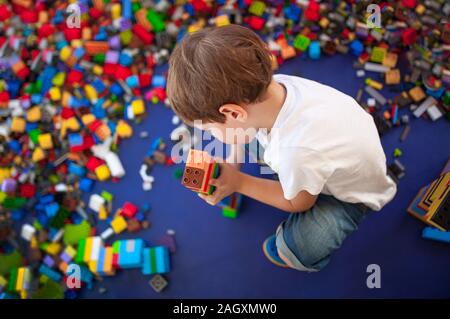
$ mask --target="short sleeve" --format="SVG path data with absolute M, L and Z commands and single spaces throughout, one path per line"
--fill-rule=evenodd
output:
M 330 162 L 316 151 L 310 149 L 294 147 L 295 148 L 285 148 L 280 151 L 279 158 L 277 170 L 280 182 L 283 190 L 284 196 L 287 200 L 291 200 L 297 196 L 299 192 L 304 190 L 313 195 L 319 194 L 322 190 L 328 179 L 333 172 Z

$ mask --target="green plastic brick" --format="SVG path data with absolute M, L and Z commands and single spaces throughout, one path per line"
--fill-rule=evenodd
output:
M 4 203 L 2 202 L 6 199 L 7 195 L 5 192 L 0 191 L 0 203 Z
M 222 211 L 223 216 L 229 218 L 236 219 L 238 214 L 237 210 L 229 208 L 230 207 L 224 207 Z
M 2 205 L 3 207 L 9 209 L 18 209 L 22 207 L 26 204 L 26 198 L 16 197 L 6 197 L 2 203 Z
M 260 1 L 254 1 L 249 8 L 249 13 L 250 13 L 257 16 L 262 16 L 265 10 L 266 6 L 266 5 L 264 2 Z
M 98 53 L 93 56 L 93 61 L 96 63 L 100 64 L 104 64 L 106 57 L 107 56 L 103 53 Z
M 34 144 L 37 145 L 39 144 L 38 139 L 38 137 L 41 133 L 42 132 L 38 129 L 34 129 L 32 130 L 28 133 L 29 137 Z
M 299 34 L 300 35 L 297 35 L 294 41 L 294 44 L 293 44 L 295 48 L 302 51 L 306 51 L 311 41 L 309 38 L 303 35 Z
M 108 202 L 112 202 L 113 198 L 113 194 L 110 193 L 106 191 L 102 191 L 101 193 L 101 197 L 107 201 Z
M 75 225 L 71 224 L 68 224 L 64 226 L 64 231 L 63 240 L 66 245 L 73 245 L 79 243 L 79 241 L 88 237 L 91 231 L 91 227 L 89 223 L 87 221 L 83 220 L 80 224 Z
M 150 8 L 147 12 L 147 20 L 149 21 L 152 26 L 154 32 L 157 33 L 164 31 L 165 27 L 164 21 L 162 19 L 159 15 L 158 13 L 151 9 Z

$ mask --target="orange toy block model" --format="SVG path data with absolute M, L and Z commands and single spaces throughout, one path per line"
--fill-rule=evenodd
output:
M 218 173 L 218 168 L 219 166 L 207 152 L 191 149 L 188 155 L 186 164 L 182 179 L 182 185 L 196 192 L 206 194 L 210 194 L 214 191 L 214 187 L 209 184 L 210 179 L 217 177 Z

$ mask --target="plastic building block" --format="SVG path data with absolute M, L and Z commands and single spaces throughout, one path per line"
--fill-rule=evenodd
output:
M 381 83 L 374 80 L 370 78 L 368 78 L 365 80 L 365 84 L 375 89 L 380 90 L 384 87 L 383 86 Z
M 387 49 L 386 48 L 378 47 L 374 47 L 371 52 L 370 59 L 372 62 L 381 63 L 383 62 L 387 53 Z
M 248 12 L 257 16 L 262 16 L 265 10 L 266 6 L 266 5 L 264 2 L 260 1 L 253 1 L 248 10 L 250 11 Z
M 169 230 L 168 229 L 167 233 L 162 236 L 158 241 L 158 245 L 164 246 L 167 247 L 172 254 L 176 252 L 176 246 L 175 235 L 173 231 Z
M 150 23 L 152 26 L 152 30 L 156 33 L 162 32 L 165 28 L 165 25 L 162 19 L 157 12 L 152 9 L 148 9 L 147 14 L 147 19 Z
M 64 226 L 64 230 L 63 241 L 66 245 L 73 245 L 78 244 L 79 241 L 88 237 L 91 231 L 91 227 L 89 223 L 87 221 L 83 220 L 80 224 L 68 224 Z
M 111 228 L 107 228 L 106 230 L 101 233 L 100 237 L 104 240 L 106 240 L 107 239 L 113 235 L 114 235 L 114 230 Z
M 143 240 L 139 239 L 131 239 L 129 240 L 125 240 L 119 241 L 119 250 L 118 263 L 119 267 L 123 269 L 134 268 L 138 268 L 142 266 L 143 258 L 143 250 L 144 245 Z
M 429 96 L 426 100 L 422 102 L 419 106 L 413 113 L 416 118 L 420 117 L 422 114 L 426 112 L 428 108 L 434 105 L 436 105 L 437 101 L 431 96 Z
M 111 223 L 111 226 L 115 233 L 117 234 L 122 232 L 123 231 L 127 228 L 127 224 L 125 220 L 122 216 L 118 215 L 120 216 L 115 217 Z
M 36 229 L 32 226 L 28 224 L 24 224 L 22 227 L 21 232 L 21 237 L 27 241 L 31 241 L 31 240 L 34 235 L 36 231 Z
M 25 130 L 26 121 L 22 118 L 18 117 L 14 117 L 12 120 L 11 125 L 11 130 L 12 132 L 23 133 Z
M 218 164 L 205 152 L 200 151 L 191 149 L 189 153 L 186 164 L 182 179 L 182 184 L 186 187 L 192 190 L 200 193 L 209 194 L 213 193 L 214 187 L 209 185 L 209 179 L 214 178 L 218 175 Z
M 366 86 L 365 89 L 366 92 L 371 96 L 382 106 L 384 106 L 385 105 L 387 101 L 386 98 L 377 91 L 372 87 L 368 86 Z
M 242 195 L 238 193 L 234 193 L 223 200 L 217 205 L 222 208 L 222 213 L 224 217 L 236 219 L 239 213 L 239 208 L 241 204 L 242 199 Z
M 132 103 L 132 107 L 134 115 L 140 115 L 144 114 L 145 110 L 144 101 L 142 100 L 134 100 Z
M 125 121 L 121 120 L 117 123 L 116 131 L 119 137 L 123 138 L 127 138 L 132 136 L 131 135 L 133 134 L 133 131 L 130 125 L 128 125 Z
M 170 264 L 169 251 L 167 247 L 161 246 L 155 246 L 157 247 L 144 248 L 142 253 L 143 255 L 142 271 L 144 275 L 160 273 L 166 273 L 170 271 Z
M 350 48 L 349 46 L 350 51 L 354 56 L 358 56 L 363 52 L 364 48 L 363 44 L 359 41 L 357 40 L 353 40 L 350 44 Z
M 390 70 L 385 73 L 385 83 L 389 85 L 398 84 L 399 84 L 401 79 L 400 76 L 400 70 L 398 69 L 392 69 L 394 70 Z
M 97 177 L 100 181 L 104 181 L 111 177 L 110 172 L 110 171 L 107 165 L 103 164 L 102 164 L 95 169 L 95 173 Z
M 84 178 L 80 180 L 79 187 L 82 191 L 87 192 L 91 192 L 93 188 L 94 184 L 94 181 L 92 179 L 88 178 Z
M 42 287 L 40 287 L 37 291 L 32 293 L 32 298 L 35 299 L 63 299 L 64 297 L 64 292 L 62 286 L 58 283 L 53 280 L 48 280 L 44 282 Z
M 446 243 L 450 243 L 450 231 L 443 231 L 433 227 L 427 227 L 423 230 L 422 234 L 422 238 L 429 239 Z
M 443 116 L 443 114 L 439 108 L 435 105 L 433 105 L 428 108 L 427 109 L 426 111 L 428 115 L 432 121 L 436 121 L 437 120 Z
M 22 257 L 19 251 L 15 250 L 7 254 L 5 253 L 0 253 L 0 275 L 4 275 L 9 274 L 12 270 L 12 269 L 20 267 L 22 261 Z
M 150 286 L 157 292 L 159 293 L 163 291 L 168 284 L 166 280 L 161 275 L 157 274 L 152 277 L 152 278 L 149 282 Z
M 97 269 L 97 273 L 100 275 L 110 276 L 115 274 L 115 269 L 113 266 L 113 248 L 111 247 L 103 247 L 105 248 L 101 248 L 100 257 L 101 255 L 101 262 L 98 263 Z
M 41 264 L 41 265 L 39 268 L 39 273 L 40 273 L 48 277 L 52 280 L 56 282 L 58 282 L 62 279 L 62 275 L 61 274 L 45 265 Z
M 129 202 L 126 202 L 123 206 L 120 214 L 123 216 L 127 218 L 133 218 L 137 212 L 138 210 L 138 208 L 136 206 Z
M 398 57 L 398 55 L 394 53 L 390 53 L 390 52 L 384 55 L 382 63 L 383 65 L 391 68 L 395 68 L 397 63 Z
M 308 51 L 310 59 L 320 59 L 320 53 L 321 51 L 320 46 L 320 42 L 318 41 L 312 41 L 309 46 L 309 51 Z
M 96 212 L 99 212 L 100 208 L 105 204 L 105 199 L 101 196 L 97 194 L 93 194 L 90 196 L 89 203 L 89 208 Z
M 386 66 L 379 64 L 370 62 L 366 62 L 365 64 L 364 62 L 364 70 L 372 72 L 384 73 L 390 70 L 389 69 L 387 66 Z
M 98 258 L 99 260 L 100 249 L 102 248 L 103 244 L 101 237 L 97 236 L 96 236 L 92 238 L 92 243 L 90 247 L 90 256 L 88 261 L 87 261 L 89 268 L 90 272 L 95 272 L 97 268 Z
M 301 34 L 298 34 L 294 41 L 293 47 L 303 52 L 307 50 L 309 45 L 310 45 L 311 41 L 309 38 Z

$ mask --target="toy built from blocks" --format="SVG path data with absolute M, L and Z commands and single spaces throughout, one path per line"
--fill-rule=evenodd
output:
M 423 235 L 424 238 L 447 242 L 449 242 L 450 226 L 450 159 L 449 159 L 440 176 L 429 184 L 420 189 L 418 193 L 411 203 L 408 208 L 408 213 L 431 226 L 427 228 L 429 230 L 424 230 Z
M 222 215 L 225 217 L 234 219 L 238 217 L 239 213 L 239 209 L 241 204 L 242 199 L 242 195 L 239 193 L 234 193 L 224 199 L 217 205 L 222 208 Z
M 182 179 L 182 185 L 196 192 L 209 195 L 213 193 L 214 187 L 209 184 L 211 178 L 215 178 L 218 176 L 219 168 L 218 164 L 207 152 L 191 149 L 188 155 L 187 160 Z

